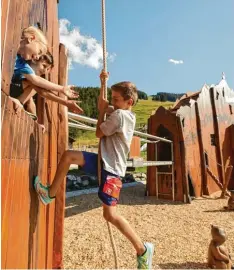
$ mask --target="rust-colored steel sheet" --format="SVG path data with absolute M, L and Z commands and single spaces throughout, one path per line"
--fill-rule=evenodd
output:
M 150 118 L 148 122 L 148 133 L 163 137 L 168 136 L 168 139 L 172 139 L 174 144 L 175 184 L 175 188 L 176 200 L 190 201 L 189 197 L 193 196 L 198 197 L 204 194 L 209 195 L 219 190 L 229 180 L 230 166 L 234 164 L 234 108 L 225 100 L 234 96 L 234 91 L 229 88 L 225 80 L 222 80 L 218 85 L 210 87 L 205 84 L 200 91 L 191 95 L 184 95 L 176 104 L 172 109 L 168 110 L 160 107 Z M 165 171 L 163 167 L 160 168 L 148 167 L 147 188 L 149 195 L 156 195 L 156 171 Z M 168 175 L 162 175 L 158 177 L 159 192 L 163 194 L 168 198 L 166 195 L 170 190 L 171 183 Z M 161 146 L 159 142 L 158 147 L 157 156 L 158 160 L 165 160 L 164 156 L 169 150 L 165 148 L 166 145 Z M 155 159 L 156 153 L 153 144 L 148 144 L 148 160 Z M 228 187 L 230 189 L 234 188 L 234 173 L 233 170 Z
M 185 184 L 185 173 L 180 163 L 182 153 L 181 152 L 180 143 L 183 138 L 181 138 L 179 119 L 174 113 L 171 113 L 163 107 L 160 107 L 155 114 L 150 117 L 148 127 L 148 133 L 161 137 L 165 137 L 170 140 L 174 141 L 174 148 L 173 150 L 174 154 L 175 166 L 174 170 L 175 180 L 175 199 L 179 201 L 183 201 L 184 199 L 183 195 L 186 188 Z M 171 173 L 171 166 L 164 166 L 160 167 L 147 167 L 147 188 L 149 196 L 156 196 L 156 172 L 160 173 L 164 172 Z M 168 175 L 158 174 L 158 186 L 159 188 L 158 193 L 160 193 L 159 198 L 172 199 L 172 176 Z M 169 161 L 172 159 L 171 154 L 171 145 L 164 142 L 158 142 L 157 145 L 157 161 Z M 155 160 L 156 158 L 155 144 L 148 144 L 147 147 L 148 151 L 147 156 L 147 160 Z

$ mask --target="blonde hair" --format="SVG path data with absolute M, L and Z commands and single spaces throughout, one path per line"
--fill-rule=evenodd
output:
M 125 82 L 122 82 L 115 84 L 111 86 L 111 90 L 118 92 L 119 92 L 124 99 L 125 100 L 133 99 L 133 107 L 137 102 L 138 96 L 138 92 L 137 88 L 134 83 L 127 81 L 123 81 Z
M 48 42 L 44 34 L 41 30 L 36 27 L 32 26 L 30 26 L 28 27 L 23 29 L 21 38 L 23 39 L 25 38 L 29 38 L 33 36 L 35 37 L 35 39 L 34 41 L 39 43 L 44 47 L 45 51 L 46 52 L 48 48 Z

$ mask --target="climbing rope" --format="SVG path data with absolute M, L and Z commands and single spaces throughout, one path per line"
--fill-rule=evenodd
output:
M 102 10 L 102 36 L 103 56 L 103 71 L 106 72 L 107 72 L 107 66 L 106 47 L 106 31 L 105 12 L 105 0 L 101 0 Z M 113 250 L 115 262 L 115 268 L 117 269 L 119 268 L 117 251 L 115 241 L 113 235 L 112 229 L 110 224 L 107 220 L 108 233 L 109 232 L 111 243 Z M 100 141 L 99 143 L 98 162 L 98 172 L 99 186 L 101 183 L 101 154 Z M 101 88 L 101 93 L 106 100 L 107 98 L 107 86 L 106 77 L 104 80 L 104 90 L 103 92 Z

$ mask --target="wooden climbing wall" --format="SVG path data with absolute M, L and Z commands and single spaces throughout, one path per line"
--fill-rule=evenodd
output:
M 62 54 L 59 50 L 59 37 L 57 7 L 57 0 L 2 0 L 2 31 L 1 36 L 2 46 L 1 50 L 2 60 L 1 64 L 2 68 L 2 100 L 1 104 L 2 118 L 2 160 L 2 210 L 1 214 L 2 228 L 2 237 L 1 262 L 2 268 L 27 268 L 62 268 L 62 248 L 64 201 L 65 195 L 61 193 L 60 199 L 46 207 L 39 202 L 32 187 L 33 176 L 39 175 L 44 184 L 50 184 L 55 174 L 58 160 L 63 152 L 67 147 L 68 138 L 66 129 L 67 125 L 66 110 L 54 103 L 37 97 L 37 109 L 39 122 L 45 125 L 47 131 L 43 134 L 40 126 L 36 123 L 23 111 L 16 115 L 9 97 L 9 88 L 22 29 L 31 25 L 40 24 L 49 41 L 49 47 L 54 57 L 55 66 L 48 79 L 53 82 L 62 84 L 66 82 L 67 74 L 66 54 L 63 47 Z M 58 80 L 60 72 L 60 80 Z

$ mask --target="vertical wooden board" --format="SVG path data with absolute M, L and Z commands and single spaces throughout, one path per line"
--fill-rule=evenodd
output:
M 11 164 L 8 183 L 10 183 L 9 192 L 7 212 L 6 212 L 9 220 L 8 237 L 7 256 L 6 261 L 7 259 L 7 266 L 10 268 L 17 268 L 18 263 L 18 259 L 17 254 L 15 257 L 15 253 L 18 248 L 19 239 L 19 235 L 17 230 L 10 229 L 12 224 L 18 224 L 18 206 L 19 202 L 18 191 L 19 186 L 18 185 L 19 181 L 18 177 L 20 168 L 19 165 L 19 161 L 17 158 L 17 152 L 19 145 L 21 121 L 20 120 L 20 112 L 18 115 L 14 115 L 13 122 L 14 127 L 14 131 L 13 140 L 11 147 Z
M 1 91 L 1 125 L 2 127 L 4 116 L 6 103 L 7 101 L 7 97 L 3 91 Z
M 15 135 L 15 139 L 16 143 L 13 146 L 14 150 L 12 152 L 15 154 L 12 154 L 12 161 L 14 160 L 15 164 L 14 173 L 13 177 L 10 179 L 12 191 L 12 198 L 10 210 L 10 224 L 17 224 L 19 225 L 21 217 L 19 214 L 19 206 L 21 202 L 20 193 L 20 177 L 22 169 L 21 165 L 21 161 L 19 157 L 21 149 L 21 145 L 22 131 L 23 123 L 21 117 L 22 112 L 17 115 L 17 122 Z M 20 242 L 20 235 L 18 230 L 14 230 L 10 229 L 9 232 L 9 236 L 8 240 L 10 245 L 10 248 L 8 243 L 8 249 L 7 253 L 9 257 L 10 263 L 7 262 L 8 267 L 17 268 L 19 264 L 20 258 L 20 253 L 16 251 L 21 249 Z M 14 245 L 10 244 L 14 242 Z
M 57 193 L 55 204 L 54 240 L 53 249 L 53 268 L 59 269 L 63 269 L 63 238 L 64 222 L 64 218 L 65 210 L 64 212 L 65 201 L 66 183 L 65 185 L 66 178 L 64 181 Z M 67 107 L 59 105 L 58 108 L 58 142 L 57 140 L 58 146 L 58 160 L 59 162 L 63 152 L 67 149 L 68 139 L 68 126 Z M 64 45 L 60 44 L 59 63 L 59 85 L 67 85 L 67 56 L 66 51 Z M 61 93 L 59 97 L 65 98 Z
M 12 215 L 11 211 L 12 207 L 14 186 L 14 180 L 15 172 L 16 160 L 11 158 L 14 154 L 15 150 L 12 145 L 16 145 L 17 138 L 15 135 L 17 129 L 17 125 L 16 120 L 17 122 L 17 116 L 13 115 L 11 123 L 9 123 L 12 128 L 13 125 L 13 139 L 12 143 L 9 148 L 9 157 L 11 160 L 9 168 L 9 171 L 6 178 L 7 178 L 7 184 L 6 191 L 7 189 L 6 202 L 5 209 L 3 217 L 3 234 L 5 238 L 6 236 L 7 242 L 7 246 L 6 248 L 7 252 L 6 263 L 7 267 L 11 268 L 15 268 L 13 264 L 11 256 L 11 252 L 12 248 L 10 248 L 12 243 L 11 242 L 11 232 L 10 228 L 12 224 L 11 223 Z
M 29 149 L 30 139 L 32 132 L 32 119 L 25 114 L 25 118 L 27 122 L 25 136 L 23 144 L 25 148 L 24 153 L 23 167 L 24 169 L 23 174 L 24 172 L 23 178 L 21 183 L 22 193 L 22 197 L 21 206 L 23 215 L 21 220 L 22 224 L 21 239 L 22 246 L 25 251 L 22 262 L 22 265 L 25 265 L 26 268 L 30 268 L 30 255 L 29 255 L 31 251 L 29 250 L 31 241 L 29 232 L 30 232 L 31 225 L 30 220 L 30 210 L 29 212 L 31 200 L 30 197 L 29 185 L 30 177 L 30 168 L 31 170 L 30 164 L 31 162 L 29 158 Z
M 14 36 L 16 35 L 15 31 L 14 26 L 16 15 L 18 4 L 17 6 L 18 1 L 19 0 L 15 1 L 10 1 L 8 20 L 8 25 L 12 25 L 14 27 L 7 27 L 7 34 L 5 38 L 6 39 L 5 41 L 4 52 L 2 60 L 2 90 L 7 94 L 9 94 L 9 90 L 14 64 L 16 51 L 18 46 L 16 47 L 14 44 Z
M 28 131 L 27 126 L 27 118 L 26 114 L 22 112 L 22 129 L 21 136 L 20 145 L 18 148 L 22 149 L 21 150 L 18 157 L 20 160 L 20 164 L 19 183 L 18 190 L 19 196 L 18 213 L 24 213 L 23 202 L 25 194 L 24 186 L 24 182 L 27 181 L 26 174 L 27 168 L 25 168 L 25 135 L 26 135 Z M 26 238 L 24 235 L 24 224 L 22 216 L 21 215 L 18 221 L 18 229 L 20 233 L 19 236 L 19 246 L 20 250 L 24 245 L 24 242 Z M 24 254 L 20 254 L 19 259 L 19 265 L 22 267 L 26 268 L 28 267 L 27 262 L 27 252 L 22 253 Z
M 29 15 L 31 7 L 31 1 L 33 0 L 22 0 L 24 1 L 23 3 L 24 7 L 22 19 L 21 24 L 21 29 L 25 28 L 29 26 L 30 26 L 29 21 Z
M 10 107 L 11 103 L 11 101 L 8 97 L 7 99 L 5 109 L 4 116 L 2 124 L 2 131 L 1 141 L 2 153 L 1 151 L 2 158 L 9 158 L 9 146 L 12 142 L 12 134 L 9 123 L 11 122 L 12 115 Z
M 5 224 L 2 222 L 5 222 L 4 215 L 7 201 L 4 199 L 6 192 L 6 182 L 3 177 L 4 176 L 8 173 L 8 169 L 10 165 L 10 160 L 4 159 L 2 159 L 1 164 L 2 165 L 1 169 L 2 177 L 1 194 L 2 198 L 1 213 L 1 219 L 2 223 L 1 230 L 1 263 L 2 269 L 6 268 L 6 264 L 7 248 L 7 235 L 3 232 L 5 232 Z
M 38 258 L 36 268 L 46 268 L 45 261 L 45 257 L 46 247 L 45 242 L 46 236 L 45 223 L 46 225 L 45 218 L 45 213 L 46 209 L 39 201 L 39 215 L 37 229 L 37 254 L 36 254 Z M 42 180 L 44 177 L 45 179 L 44 174 L 46 174 L 46 169 L 47 163 L 45 163 L 44 154 L 44 137 L 41 132 L 39 140 L 40 142 L 40 147 L 39 154 L 40 158 L 39 163 L 40 161 L 38 174 Z
M 59 44 L 58 35 L 57 30 L 58 32 L 57 15 L 57 3 L 54 1 L 49 4 L 47 0 L 48 11 L 51 15 L 48 22 L 48 34 L 52 37 L 49 41 L 52 47 L 52 53 L 54 57 L 55 61 L 55 68 L 54 68 L 50 78 L 54 83 L 58 83 L 58 44 Z M 49 160 L 51 169 L 50 180 L 49 178 L 50 184 L 54 177 L 56 171 L 57 165 L 57 144 L 58 122 L 58 117 L 57 119 L 58 111 L 58 107 L 57 103 L 50 102 L 51 115 L 52 121 L 51 125 L 50 144 L 50 150 L 51 148 Z M 53 261 L 52 262 L 53 254 L 53 249 L 54 227 L 54 211 L 55 207 L 54 203 L 48 207 L 48 218 L 49 216 L 48 225 L 48 250 L 47 248 L 48 256 L 47 267 L 52 267 Z
M 17 53 L 18 47 L 20 43 L 22 29 L 21 28 L 22 20 L 23 16 L 24 6 L 22 2 L 22 0 L 15 0 L 16 10 L 16 14 L 14 23 L 13 27 L 14 27 L 13 47 L 14 49 L 13 53 L 13 57 L 12 61 L 13 65 L 11 66 L 12 68 L 12 72 L 13 74 L 14 62 L 15 56 Z
M 47 35 L 48 43 L 50 47 L 51 50 L 52 45 L 52 41 L 53 31 L 52 33 L 53 29 L 52 24 L 54 16 L 53 17 L 54 12 L 53 8 L 54 4 L 54 1 L 48 0 L 46 0 L 47 10 L 46 9 L 47 13 Z
M 3 55 L 5 50 L 6 39 L 7 31 L 7 25 L 9 12 L 9 8 L 10 2 L 12 0 L 2 0 L 1 11 L 2 11 L 1 24 L 1 56 L 2 58 L 0 59 L 3 59 Z

